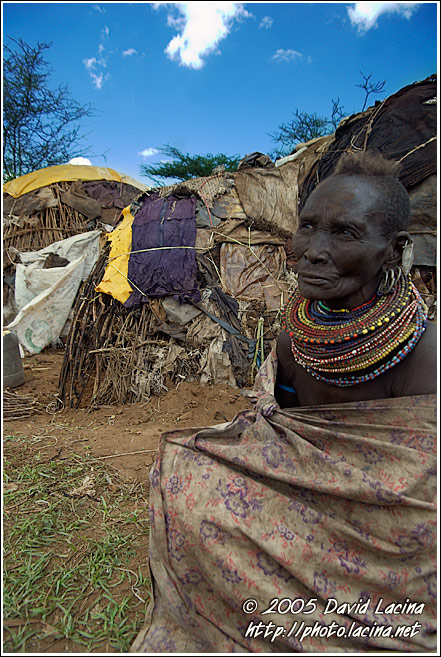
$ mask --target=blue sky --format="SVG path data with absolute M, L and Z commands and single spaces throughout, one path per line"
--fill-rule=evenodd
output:
M 222 153 L 241 156 L 254 151 L 269 153 L 275 146 L 269 135 L 290 118 L 296 109 L 329 117 L 333 99 L 339 99 L 347 114 L 362 110 L 364 92 L 355 85 L 362 83 L 361 71 L 373 81 L 386 80 L 384 93 L 370 98 L 369 104 L 437 71 L 437 3 L 360 2 L 265 3 L 199 2 L 183 3 L 107 2 L 3 2 L 3 44 L 11 37 L 24 39 L 29 44 L 53 42 L 44 55 L 53 68 L 52 85 L 67 84 L 72 96 L 81 103 L 92 103 L 97 117 L 87 119 L 84 125 L 91 164 L 109 166 L 147 183 L 151 182 L 140 175 L 140 164 L 158 162 L 162 156 L 155 151 L 167 143 L 191 154 Z

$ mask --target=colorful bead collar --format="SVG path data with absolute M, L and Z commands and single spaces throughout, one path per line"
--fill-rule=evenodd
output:
M 418 342 L 426 327 L 427 318 L 421 298 L 410 277 L 401 275 L 389 295 L 376 296 L 358 308 L 334 310 L 327 307 L 323 302 L 306 299 L 296 290 L 290 298 L 284 310 L 283 327 L 290 334 L 294 359 L 318 380 L 341 387 L 347 387 L 372 380 L 403 360 Z

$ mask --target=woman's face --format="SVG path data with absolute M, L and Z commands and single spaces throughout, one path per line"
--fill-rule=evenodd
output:
M 299 227 L 292 240 L 293 251 L 297 261 L 299 290 L 304 297 L 324 301 L 332 308 L 354 308 L 368 301 L 376 292 L 384 264 L 391 252 L 391 241 L 383 237 L 377 219 L 368 219 L 368 213 L 376 207 L 378 194 L 374 183 L 358 176 L 339 175 L 325 180 L 311 193 L 300 215 Z

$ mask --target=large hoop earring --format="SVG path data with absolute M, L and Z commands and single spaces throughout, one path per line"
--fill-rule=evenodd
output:
M 398 268 L 398 274 L 394 268 L 392 268 L 385 271 L 377 289 L 377 294 L 380 296 L 386 295 L 390 293 L 399 279 L 401 272 Z

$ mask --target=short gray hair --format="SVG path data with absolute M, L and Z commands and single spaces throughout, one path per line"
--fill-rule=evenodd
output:
M 370 181 L 378 190 L 380 194 L 379 203 L 370 215 L 377 217 L 382 222 L 384 236 L 388 237 L 396 232 L 407 229 L 410 213 L 410 203 L 409 196 L 405 188 L 399 180 L 401 165 L 397 162 L 387 159 L 380 153 L 369 151 L 351 151 L 343 154 L 340 158 L 331 177 L 339 175 L 350 176 L 360 176 Z

